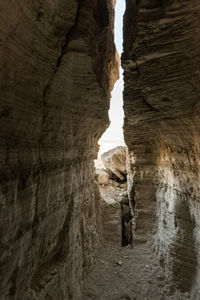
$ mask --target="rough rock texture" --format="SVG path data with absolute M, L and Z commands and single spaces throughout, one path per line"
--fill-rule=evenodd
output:
M 108 185 L 109 183 L 110 178 L 110 174 L 104 169 L 96 169 L 95 171 L 97 180 L 100 185 Z
M 118 203 L 127 203 L 126 198 L 126 185 L 116 188 L 110 185 L 106 186 L 100 186 L 101 194 L 106 204 L 102 204 L 106 209 L 102 217 L 104 221 L 104 242 L 98 257 L 98 261 L 94 268 L 85 279 L 83 285 L 83 299 L 104 300 L 142 300 L 146 299 L 151 300 L 181 300 L 188 299 L 171 285 L 171 280 L 165 276 L 163 268 L 157 263 L 157 255 L 152 249 L 152 240 L 146 243 L 135 243 L 133 247 L 124 243 L 124 248 L 117 238 L 123 238 L 123 243 L 125 236 L 123 231 L 123 237 L 119 236 L 120 223 L 118 222 L 119 218 L 119 209 Z M 124 204 L 122 204 L 122 210 L 121 217 L 126 219 L 129 214 L 127 210 L 128 206 L 124 207 Z
M 128 0 L 124 21 L 124 52 L 122 56 L 125 82 L 124 99 L 125 121 L 124 127 L 125 141 L 129 149 L 128 178 L 129 195 L 135 216 L 135 241 L 145 241 L 152 238 L 152 233 L 156 231 L 155 242 L 155 247 L 166 273 L 181 291 L 189 291 L 191 299 L 200 299 L 200 229 L 199 185 L 200 173 L 199 165 L 200 133 L 199 105 L 200 89 L 200 5 L 199 1 L 190 1 Z
M 121 211 L 121 207 L 120 203 L 111 197 L 109 193 L 108 194 L 107 192 L 106 197 L 103 198 L 102 209 L 102 224 L 103 242 L 104 246 L 110 244 L 116 244 L 119 246 L 123 245 L 122 244 L 122 223 L 121 219 L 122 219 Z
M 95 177 L 98 183 L 102 199 L 101 203 L 102 221 L 102 227 L 103 247 L 110 245 L 114 245 L 120 247 L 123 243 L 123 236 L 127 235 L 126 240 L 129 238 L 128 233 L 125 227 L 125 224 L 127 228 L 130 218 L 130 209 L 128 203 L 127 190 L 127 186 L 125 181 L 124 183 L 126 172 L 126 147 L 117 147 L 102 154 L 101 158 L 97 159 L 103 164 L 104 169 L 96 169 L 96 175 Z
M 119 185 L 123 183 L 121 182 L 126 182 L 126 173 L 127 175 L 126 166 L 126 157 L 127 151 L 126 147 L 119 146 L 117 147 L 112 149 L 102 154 L 101 157 L 96 160 L 95 159 L 95 164 L 96 168 L 95 177 L 97 181 L 100 185 L 114 185 L 118 186 Z
M 101 155 L 101 159 L 106 169 L 115 175 L 122 181 L 126 179 L 126 147 L 120 146 L 117 147 L 106 152 Z
M 27 1 L 23 0 L 16 4 L 12 1 L 1 1 L 0 6 L 0 118 L 0 162 L 1 166 L 0 185 L 0 270 L 0 296 L 1 300 L 14 299 L 82 299 L 80 287 L 83 276 L 93 266 L 101 238 L 101 215 L 98 191 L 95 186 L 93 160 L 96 156 L 98 140 L 108 124 L 108 113 L 110 92 L 118 75 L 118 65 L 113 38 L 113 6 L 115 1 L 105 0 L 67 0 Z

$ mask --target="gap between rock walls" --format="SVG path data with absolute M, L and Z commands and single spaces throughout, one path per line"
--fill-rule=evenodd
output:
M 1 56 L 0 63 L 0 163 L 1 167 L 0 184 L 0 230 L 0 299 L 5 300 L 124 300 L 173 300 L 200 300 L 200 212 L 199 201 L 200 197 L 199 180 L 200 127 L 199 110 L 200 38 L 199 33 L 200 1 L 126 0 L 126 9 L 123 17 L 125 1 L 116 0 L 36 0 L 32 1 L 20 0 L 17 6 L 13 1 L 0 1 Z M 108 116 L 110 93 L 115 82 L 109 113 L 111 125 L 99 141 L 101 160 L 95 171 L 94 162 L 98 140 L 109 123 Z M 117 57 L 114 41 L 114 7 L 116 1 L 115 41 L 119 54 Z M 123 82 L 121 66 L 119 72 L 119 55 L 123 69 Z
M 168 59 L 173 55 L 179 60 L 180 50 L 173 38 L 174 21 L 170 12 L 181 11 L 190 4 L 185 1 L 182 7 L 177 1 L 172 2 L 154 1 L 148 4 L 144 1 L 127 1 L 127 8 L 123 29 L 125 33 L 124 50 L 122 57 L 125 83 L 124 104 L 126 117 L 124 127 L 128 149 L 120 145 L 102 154 L 96 166 L 96 180 L 99 184 L 102 200 L 103 247 L 99 262 L 84 283 L 84 294 L 87 299 L 146 299 L 151 300 L 176 299 L 199 299 L 198 266 L 198 250 L 199 238 L 195 236 L 199 222 L 196 218 L 193 205 L 184 191 L 187 184 L 185 180 L 193 186 L 185 172 L 185 168 L 192 168 L 187 147 L 191 142 L 189 137 L 186 137 L 186 144 L 184 149 L 184 137 L 178 132 L 175 136 L 172 129 L 181 125 L 177 116 L 173 121 L 166 112 L 176 113 L 184 123 L 184 129 L 190 131 L 189 126 L 191 117 L 182 112 L 179 95 L 173 94 L 174 102 L 166 95 L 166 88 L 170 94 L 168 73 L 163 74 L 163 67 L 171 68 L 172 72 L 182 76 L 183 70 L 179 70 L 174 60 Z M 173 46 L 178 51 L 165 53 L 162 47 L 162 43 L 155 46 L 160 39 Z M 188 95 L 179 81 L 179 92 Z M 177 26 L 179 34 L 183 34 L 181 23 Z M 171 84 L 176 88 L 177 76 Z M 189 105 L 190 101 L 189 96 L 185 106 Z M 184 59 L 186 57 L 183 49 L 181 49 Z M 160 77 L 156 75 L 157 68 L 160 73 Z M 179 165 L 184 169 L 179 173 Z M 199 11 L 199 7 L 195 6 L 195 11 Z M 194 126 L 199 126 L 195 119 Z M 164 27 L 165 22 L 171 24 Z M 187 57 L 188 61 L 193 65 L 192 61 Z M 132 117 L 130 113 L 131 107 L 133 112 Z M 154 137 L 159 137 L 157 142 Z
M 103 238 L 109 243 L 113 241 L 118 241 L 117 244 L 123 246 L 132 245 L 132 224 L 131 211 L 129 205 L 129 201 L 127 191 L 127 182 L 126 159 L 126 155 L 127 149 L 123 146 L 119 146 L 102 154 L 100 158 L 100 162 L 103 168 L 96 168 L 96 173 L 95 177 L 99 187 L 101 196 L 102 197 L 101 202 L 103 214 L 102 213 L 103 233 Z
M 112 93 L 110 111 L 109 109 L 110 125 L 100 140 L 100 153 L 97 160 L 95 161 L 96 171 L 96 178 L 99 185 L 101 194 L 105 202 L 107 202 L 106 198 L 112 198 L 114 202 L 117 199 L 121 206 L 121 225 L 122 245 L 124 246 L 132 243 L 132 236 L 131 232 L 132 228 L 131 223 L 131 216 L 127 192 L 126 152 L 127 150 L 124 142 L 123 131 L 123 120 L 124 116 L 123 109 L 123 78 L 121 66 L 121 62 L 119 63 L 120 75 L 118 80 L 115 84 Z M 119 61 L 121 60 L 123 37 L 123 17 L 125 9 L 125 1 L 121 1 L 117 0 L 115 8 L 115 14 L 114 37 L 115 43 L 119 56 Z M 116 191 L 114 191 L 114 187 L 116 187 Z M 116 197 L 117 192 L 118 196 Z

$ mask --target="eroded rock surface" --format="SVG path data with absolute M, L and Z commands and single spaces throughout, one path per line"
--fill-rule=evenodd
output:
M 0 80 L 1 84 L 0 103 L 0 161 L 1 165 L 0 188 L 0 226 L 1 230 L 0 253 L 0 296 L 1 300 L 14 299 L 81 299 L 81 280 L 94 264 L 101 239 L 101 214 L 98 190 L 95 185 L 93 161 L 96 155 L 98 140 L 109 123 L 107 113 L 109 106 L 110 92 L 118 75 L 118 62 L 113 39 L 114 1 L 105 0 L 93 1 L 86 0 L 80 1 L 70 0 L 22 1 L 16 4 L 12 1 L 0 1 L 0 34 L 1 38 L 0 53 Z
M 111 89 L 118 75 L 118 59 L 113 41 L 114 0 L 65 0 L 27 1 L 21 0 L 17 5 L 12 1 L 0 1 L 0 89 L 0 162 L 1 166 L 0 183 L 0 296 L 1 300 L 68 299 L 121 299 L 186 299 L 200 300 L 200 224 L 199 189 L 200 123 L 199 117 L 200 77 L 200 1 L 174 0 L 126 0 L 127 6 L 124 21 L 124 46 L 123 61 L 125 85 L 124 98 L 125 122 L 124 126 L 125 140 L 129 150 L 129 156 L 125 166 L 124 155 L 111 160 L 109 154 L 105 159 L 110 179 L 101 185 L 101 196 L 96 185 L 93 161 L 98 149 L 97 142 L 109 123 L 107 114 Z M 118 246 L 122 241 L 122 215 L 129 231 L 133 233 L 134 249 Z M 102 239 L 106 246 L 102 259 L 88 278 L 83 296 L 81 290 L 83 278 L 94 266 Z M 129 204 L 131 208 L 132 225 L 130 229 L 129 212 L 127 206 L 126 189 L 119 186 L 126 181 L 127 171 Z M 155 249 L 160 262 L 158 266 L 153 248 Z
M 120 146 L 117 147 L 108 151 L 101 155 L 101 159 L 105 167 L 108 171 L 112 173 L 119 178 L 120 181 L 126 180 L 126 173 L 127 175 L 126 166 L 126 147 Z
M 128 202 L 127 188 L 126 179 L 126 147 L 121 147 L 119 146 L 106 152 L 101 155 L 100 162 L 104 164 L 102 164 L 103 169 L 96 169 L 96 179 L 98 183 L 102 199 L 101 203 L 102 211 L 102 225 L 103 247 L 106 245 L 113 245 L 122 246 L 123 242 L 123 235 L 127 235 L 127 240 L 130 239 L 130 234 L 128 235 L 128 231 L 123 227 L 125 223 L 124 219 L 125 215 L 130 214 L 130 210 Z M 126 228 L 130 220 L 126 219 Z
M 158 255 L 167 275 L 183 293 L 189 293 L 190 299 L 200 299 L 200 267 L 199 263 L 200 243 L 200 232 L 199 221 L 200 217 L 199 198 L 199 177 L 200 121 L 199 117 L 200 77 L 200 38 L 199 34 L 200 22 L 200 3 L 196 1 L 167 1 L 127 0 L 127 8 L 124 21 L 124 44 L 123 63 L 125 84 L 124 97 L 125 122 L 124 126 L 125 140 L 129 150 L 128 185 L 129 194 L 135 219 L 135 242 L 145 242 L 153 238 L 154 232 L 155 245 Z
M 96 169 L 96 178 L 99 184 L 102 185 L 108 185 L 110 182 L 110 174 L 104 169 Z

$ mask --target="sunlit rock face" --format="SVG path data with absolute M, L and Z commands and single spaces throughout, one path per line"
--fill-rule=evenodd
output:
M 105 0 L 95 1 L 86 0 L 80 1 L 70 0 L 22 1 L 16 4 L 12 1 L 0 1 L 0 29 L 1 43 L 0 52 L 1 56 L 0 65 L 1 98 L 0 107 L 0 153 L 1 173 L 0 196 L 0 226 L 1 230 L 0 253 L 0 299 L 81 299 L 81 281 L 84 275 L 93 266 L 101 239 L 101 215 L 98 191 L 95 186 L 93 161 L 97 151 L 97 141 L 108 125 L 108 115 L 110 92 L 118 75 L 118 65 L 113 38 L 114 1 Z
M 199 168 L 200 136 L 199 102 L 200 96 L 200 3 L 196 1 L 167 1 L 127 0 L 127 8 L 124 21 L 124 52 L 122 56 L 125 82 L 124 99 L 125 121 L 124 127 L 125 141 L 129 149 L 128 175 L 129 189 L 129 195 L 135 215 L 135 230 L 134 234 L 135 242 L 144 242 L 150 239 L 155 232 L 154 243 L 161 262 L 166 272 L 181 291 L 189 291 L 192 299 L 199 299 L 200 275 L 199 255 L 200 251 L 200 210 L 199 203 L 200 193 L 199 186 L 200 172 Z
M 126 180 L 126 147 L 120 146 L 117 147 L 106 152 L 101 155 L 101 159 L 104 165 L 104 166 L 111 174 L 115 175 L 118 180 L 122 181 Z

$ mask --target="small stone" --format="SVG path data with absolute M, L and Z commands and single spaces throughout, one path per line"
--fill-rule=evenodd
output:
M 104 264 L 105 263 L 104 260 L 101 260 L 101 263 Z
M 146 86 L 143 90 L 144 93 L 150 92 L 152 89 L 152 88 L 147 86 L 147 88 Z
M 121 266 L 122 265 L 122 261 L 121 260 L 116 263 Z
M 161 281 L 164 280 L 164 276 L 160 275 L 158 275 L 157 279 Z
M 117 290 L 115 293 L 116 294 L 118 294 Z
M 189 298 L 190 296 L 191 295 L 187 292 L 184 294 L 186 298 Z
M 119 273 L 115 272 L 113 273 L 116 275 Z
M 128 256 L 124 256 L 124 259 L 128 259 Z
M 146 281 L 150 284 L 152 284 L 152 280 L 150 279 Z
M 149 268 L 149 265 L 146 265 L 145 268 Z

